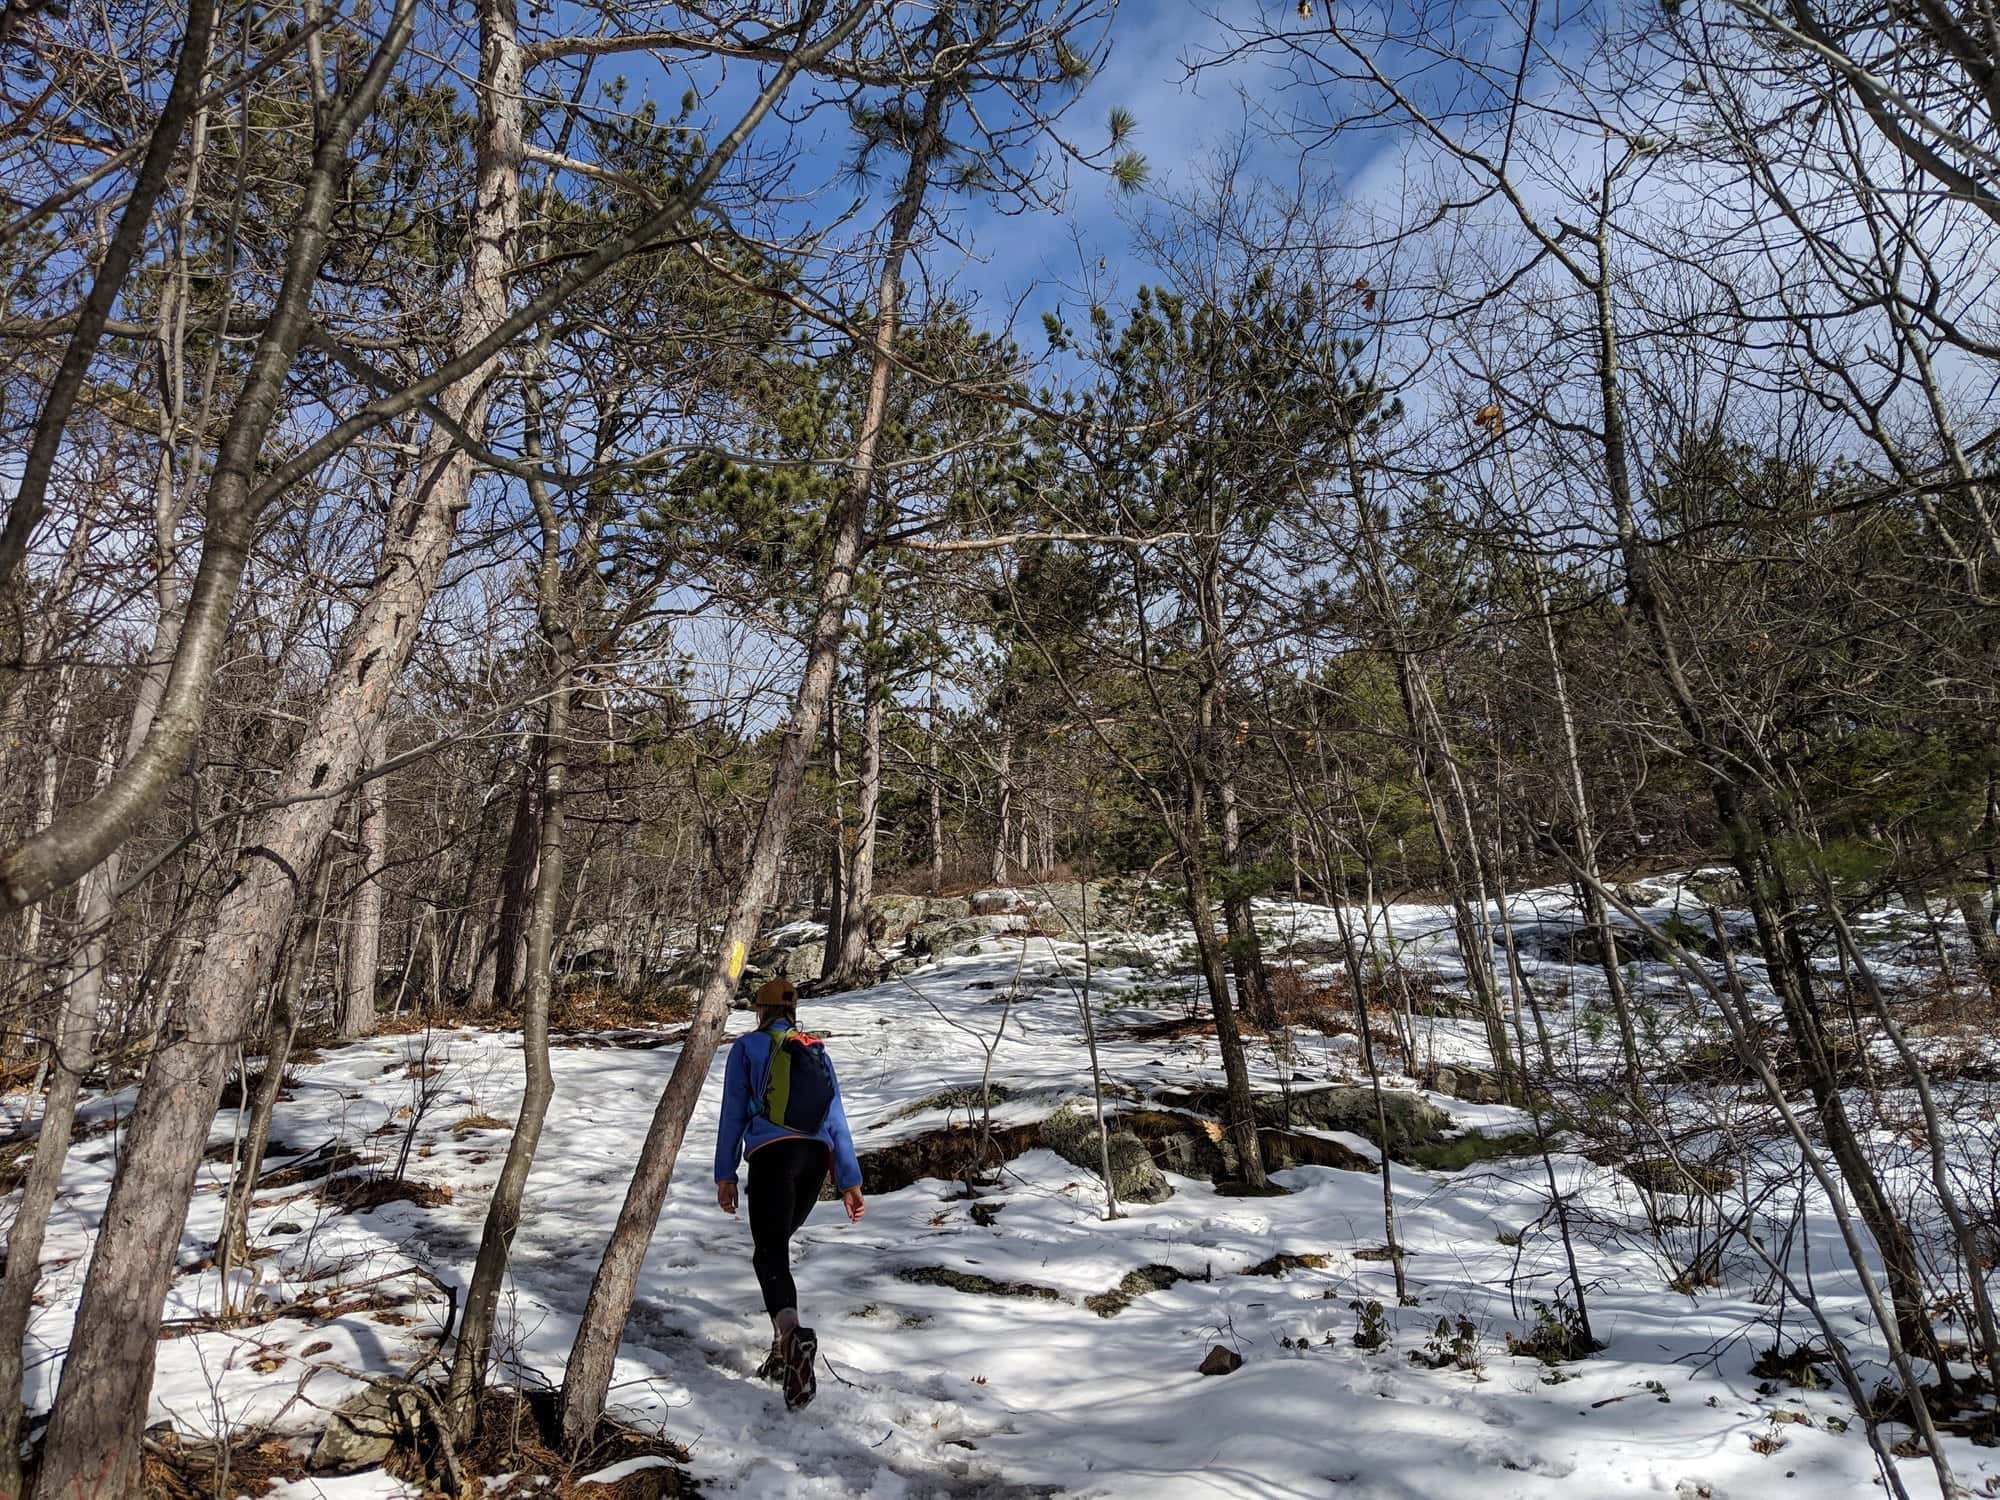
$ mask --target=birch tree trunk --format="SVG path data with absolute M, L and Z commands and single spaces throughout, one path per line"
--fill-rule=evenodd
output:
M 447 1400 L 448 1415 L 462 1440 L 476 1429 L 500 1297 L 530 1173 L 554 1088 L 549 1046 L 549 1019 L 554 981 L 554 942 L 564 866 L 564 799 L 567 786 L 570 699 L 575 670 L 575 640 L 563 617 L 562 527 L 544 485 L 531 479 L 529 486 L 542 530 L 539 613 L 553 668 L 544 711 L 534 901 L 528 926 L 522 1029 L 525 1087 L 513 1134 L 485 1219 L 450 1373 Z M 529 456 L 539 456 L 539 401 L 528 398 Z M 578 576 L 593 577 L 597 566 L 593 547 L 579 547 Z
M 991 881 L 994 886 L 1004 886 L 1007 881 L 1007 858 L 1011 824 L 1012 786 L 1010 771 L 1013 749 L 1013 738 L 1010 733 L 1002 742 L 996 769 L 998 789 L 997 830 L 993 851 Z
M 930 684 L 930 705 L 927 717 L 929 785 L 928 806 L 929 828 L 929 894 L 934 898 L 941 894 L 944 876 L 944 844 L 938 720 L 939 704 L 936 676 L 933 671 Z
M 1979 893 L 1967 890 L 1958 892 L 1954 898 L 1981 974 L 1989 986 L 2000 986 L 2000 936 L 1996 936 L 1992 915 L 1985 900 Z
M 248 1258 L 248 1215 L 269 1142 L 271 1124 L 298 1025 L 300 996 L 319 946 L 334 862 L 322 857 L 317 888 L 311 907 L 298 924 L 282 977 L 274 995 L 266 1031 L 265 1061 L 233 1179 L 218 1248 L 224 1271 Z
M 527 970 L 528 931 L 534 899 L 539 847 L 536 801 L 540 776 L 538 761 L 544 745 L 532 741 L 524 745 L 524 762 L 496 897 L 496 917 L 488 933 L 491 972 L 479 990 L 477 1013 L 511 1006 Z
M 116 856 L 87 875 L 82 892 L 84 939 L 71 962 L 63 1008 L 49 1040 L 49 1083 L 34 1154 L 7 1240 L 5 1275 L 0 1280 L 0 1494 L 22 1494 L 20 1448 L 26 1414 L 23 1403 L 24 1347 L 40 1270 L 39 1258 L 72 1137 L 80 1086 L 91 1063 L 105 949 L 103 926 L 110 918 L 110 885 L 119 878 Z M 100 784 L 107 779 L 112 761 L 108 734 L 101 755 Z
M 1221 813 L 1220 824 L 1221 850 L 1230 885 L 1223 903 L 1239 1006 L 1261 1024 L 1271 1020 L 1272 1008 L 1268 974 L 1247 888 L 1248 870 L 1241 835 L 1233 759 L 1227 750 L 1218 748 L 1213 762 L 1217 767 L 1215 789 Z
M 1224 1067 L 1230 1129 L 1245 1182 L 1254 1189 L 1267 1188 L 1245 1046 L 1232 1003 L 1223 947 L 1215 930 L 1214 903 L 1204 859 L 1207 821 L 1205 788 L 1197 762 L 1186 766 L 1186 824 L 1176 839 L 1187 903 Z
M 66 741 L 74 698 L 75 669 L 66 666 L 58 671 L 55 694 L 42 740 L 42 752 L 34 781 L 35 791 L 31 801 L 30 823 L 35 830 L 47 827 L 54 817 L 61 766 L 61 748 Z M 40 945 L 46 903 L 38 903 L 21 914 L 18 945 L 20 963 L 24 971 L 32 972 Z
M 831 982 L 837 971 L 847 917 L 846 894 L 850 851 L 844 814 L 840 734 L 841 704 L 830 700 L 826 716 L 826 738 L 830 788 L 832 801 L 831 846 L 828 869 L 829 888 L 826 932 L 822 955 L 820 979 Z
M 9 1235 L 5 1278 L 0 1283 L 0 1494 L 21 1495 L 18 1453 L 25 1415 L 22 1404 L 23 1352 L 39 1272 L 38 1259 L 72 1137 L 81 1079 L 91 1065 L 107 955 L 106 934 L 123 868 L 117 852 L 86 875 L 79 888 L 79 944 L 69 964 L 63 1012 L 51 1045 L 50 1082 L 34 1158 Z M 161 566 L 156 584 L 154 625 L 125 732 L 124 753 L 129 756 L 145 741 L 161 699 L 181 621 L 182 594 L 171 566 Z M 170 551 L 177 514 L 163 484 L 159 496 L 157 547 L 162 558 Z M 100 757 L 99 787 L 109 781 L 113 764 L 108 744 Z
M 358 790 L 358 852 L 362 868 L 350 901 L 347 950 L 337 1033 L 343 1041 L 368 1036 L 375 1030 L 384 898 L 382 879 L 388 852 L 386 782 L 382 776 L 371 776 Z M 368 747 L 365 769 L 370 771 L 387 759 L 387 726 L 385 720 L 377 722 Z
M 871 629 L 863 666 L 864 704 L 862 727 L 862 762 L 857 798 L 857 819 L 853 849 L 848 869 L 840 947 L 833 978 L 843 987 L 864 983 L 868 977 L 869 941 L 868 905 L 873 894 L 883 774 L 882 734 L 887 692 L 886 676 L 875 656 L 880 644 L 881 616 L 879 606 L 870 612 Z
M 764 808 L 744 861 L 743 872 L 676 1065 L 656 1109 L 630 1186 L 592 1287 L 567 1366 L 562 1396 L 562 1437 L 572 1451 L 589 1439 L 602 1415 L 618 1347 L 685 1132 L 716 1051 L 747 953 L 773 891 L 814 739 L 832 686 L 839 642 L 859 563 L 877 475 L 877 452 L 889 405 L 901 298 L 902 272 L 942 136 L 943 111 L 959 86 L 954 75 L 930 83 L 892 215 L 877 290 L 867 394 L 844 495 L 828 516 L 827 553 L 805 665 L 770 780 Z

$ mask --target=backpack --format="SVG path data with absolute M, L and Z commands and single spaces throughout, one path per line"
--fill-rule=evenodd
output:
M 752 1106 L 778 1126 L 806 1135 L 817 1135 L 825 1125 L 836 1095 L 833 1069 L 821 1040 L 793 1029 L 768 1031 L 772 1045 L 764 1096 Z

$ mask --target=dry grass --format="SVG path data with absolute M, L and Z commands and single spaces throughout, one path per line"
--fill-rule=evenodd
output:
M 1328 1036 L 1358 1033 L 1359 1027 L 1352 989 L 1343 977 L 1320 983 L 1311 982 L 1297 969 L 1274 969 L 1270 976 L 1270 1015 L 1259 1018 L 1265 1029 L 1310 1029 Z M 1365 990 L 1370 1022 L 1378 1043 L 1391 1045 L 1398 1034 L 1396 1020 L 1402 997 L 1394 976 L 1370 979 Z M 1420 1010 L 1430 1003 L 1434 985 L 1418 970 L 1399 976 L 1409 986 L 1412 1002 Z
M 1264 1020 L 1270 1026 L 1314 1029 L 1329 1036 L 1355 1030 L 1352 1000 L 1345 985 L 1338 983 L 1312 984 L 1298 970 L 1280 969 L 1270 973 L 1270 1013 Z
M 563 1456 L 555 1427 L 553 1393 L 490 1391 L 483 1397 L 478 1434 L 456 1454 L 469 1490 L 521 1500 L 659 1500 L 697 1493 L 685 1476 L 686 1450 L 658 1436 L 606 1419 L 574 1462 Z M 140 1491 L 149 1500 L 211 1500 L 219 1493 L 256 1497 L 266 1495 L 276 1483 L 308 1478 L 303 1445 L 254 1434 L 227 1446 L 181 1441 L 169 1434 L 147 1442 Z M 430 1433 L 424 1433 L 415 1452 L 406 1448 L 392 1455 L 384 1469 L 440 1499 Z M 581 1476 L 635 1458 L 657 1458 L 664 1462 L 608 1485 L 580 1483 Z
M 1103 1040 L 1152 1042 L 1215 1036 L 1215 1024 L 1212 1019 L 1201 1017 L 1168 1017 L 1120 1026 L 1106 1027 L 1100 1034 Z
M 183 1444 L 170 1435 L 161 1440 L 149 1440 L 143 1458 L 140 1492 L 148 1500 L 212 1500 L 219 1492 L 235 1496 L 263 1497 L 278 1483 L 306 1478 L 305 1460 L 287 1440 L 252 1436 L 226 1446 L 207 1442 Z
M 264 1070 L 259 1068 L 246 1073 L 234 1073 L 225 1081 L 218 1105 L 219 1109 L 232 1110 L 247 1107 L 254 1098 L 262 1082 Z M 280 1075 L 280 1100 L 286 1098 L 289 1091 L 295 1088 L 300 1080 L 289 1064 Z
M 1331 1256 L 1321 1253 L 1301 1253 L 1281 1252 L 1261 1262 L 1243 1269 L 1239 1274 L 1249 1276 L 1282 1277 L 1293 1271 L 1306 1269 L 1317 1270 L 1326 1268 L 1331 1262 Z
M 504 1483 L 484 1487 L 488 1500 L 506 1497 L 569 1500 L 654 1500 L 696 1493 L 684 1475 L 687 1451 L 664 1438 L 608 1419 L 601 1421 L 590 1443 L 572 1460 L 563 1454 L 553 1391 L 488 1390 L 483 1397 L 477 1436 L 457 1454 L 466 1478 L 509 1476 Z M 583 1484 L 580 1477 L 637 1458 L 662 1458 L 664 1465 L 637 1471 L 612 1484 Z M 414 1455 L 401 1455 L 388 1467 L 413 1482 L 428 1483 Z
M 2000 1016 L 2000 992 L 1970 974 L 1961 974 L 1948 981 L 1942 975 L 1932 975 L 1920 984 L 1904 989 L 1903 997 L 1910 1008 L 1912 1022 L 1928 1032 L 1942 1036 L 1958 1033 L 1976 1033 L 1983 1036 Z
M 453 1193 L 450 1187 L 383 1177 L 346 1176 L 327 1184 L 321 1195 L 330 1206 L 349 1212 L 364 1212 L 395 1202 L 409 1202 L 424 1208 L 438 1207 L 453 1202 Z
M 10 1055 L 0 1059 L 0 1094 L 24 1091 L 33 1086 L 40 1076 L 40 1060 L 33 1052 L 19 1055 Z
M 599 983 L 583 983 L 562 990 L 552 1002 L 550 1024 L 556 1030 L 595 1030 L 684 1024 L 692 1019 L 697 995 L 689 985 L 643 985 L 631 988 Z
M 258 1179 L 257 1190 L 261 1192 L 302 1185 L 354 1167 L 372 1164 L 376 1159 L 343 1146 L 324 1153 L 315 1153 L 302 1162 L 266 1173 Z M 267 1151 L 267 1156 L 285 1154 L 277 1151 Z

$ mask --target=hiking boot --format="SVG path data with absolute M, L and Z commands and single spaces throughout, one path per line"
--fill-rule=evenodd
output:
M 781 1381 L 784 1376 L 786 1360 L 784 1335 L 774 1336 L 770 1349 L 762 1363 L 754 1371 L 755 1378 L 774 1382 Z
M 787 1342 L 783 1365 L 783 1375 L 785 1402 L 788 1410 L 799 1410 L 810 1404 L 816 1394 L 816 1365 L 818 1349 L 816 1334 L 810 1328 L 800 1327 L 794 1330 Z

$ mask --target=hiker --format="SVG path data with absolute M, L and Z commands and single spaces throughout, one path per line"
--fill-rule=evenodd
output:
M 830 1166 L 850 1222 L 860 1220 L 865 1211 L 860 1172 L 833 1067 L 820 1040 L 797 1030 L 797 987 L 782 978 L 768 981 L 755 994 L 757 1026 L 731 1047 L 726 1067 L 715 1167 L 718 1207 L 734 1216 L 738 1210 L 738 1157 L 747 1154 L 751 1166 L 747 1197 L 754 1248 L 752 1260 L 773 1329 L 772 1349 L 757 1374 L 782 1380 L 787 1409 L 802 1409 L 816 1394 L 817 1335 L 799 1323 L 796 1288 L 790 1268 L 790 1239 L 812 1213 Z

